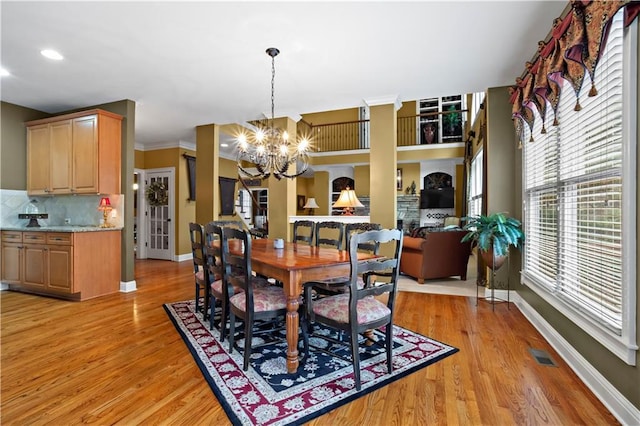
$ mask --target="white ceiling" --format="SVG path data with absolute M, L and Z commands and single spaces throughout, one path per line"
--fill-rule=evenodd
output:
M 396 98 L 400 101 L 481 91 L 487 88 L 513 84 L 535 52 L 538 40 L 545 39 L 554 19 L 562 14 L 566 1 L 462 1 L 252 2 L 17 2 L 1 0 L 1 66 L 12 74 L 1 79 L 0 100 L 52 113 L 125 99 L 136 101 L 136 146 L 184 142 L 195 143 L 195 126 L 212 123 L 223 124 L 248 121 L 270 114 L 271 62 L 264 49 L 274 46 L 282 52 L 276 59 L 275 99 L 277 116 L 302 114 L 364 105 L 365 101 Z M 46 59 L 38 53 L 45 48 L 57 49 L 66 59 L 57 62 Z

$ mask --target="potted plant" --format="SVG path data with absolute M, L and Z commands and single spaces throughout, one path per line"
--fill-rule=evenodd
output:
M 494 213 L 488 216 L 483 215 L 466 217 L 462 218 L 462 222 L 466 222 L 463 229 L 469 232 L 462 238 L 462 242 L 472 241 L 478 248 L 482 257 L 488 266 L 497 270 L 502 266 L 508 254 L 509 246 L 513 246 L 519 248 L 524 241 L 525 237 L 521 227 L 521 222 L 514 218 L 508 216 L 504 213 Z

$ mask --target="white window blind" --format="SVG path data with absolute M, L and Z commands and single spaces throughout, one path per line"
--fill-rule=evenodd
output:
M 623 298 L 624 291 L 623 247 L 634 242 L 623 238 L 623 178 L 624 174 L 623 103 L 624 82 L 622 13 L 618 13 L 613 22 L 606 45 L 596 71 L 597 97 L 588 97 L 586 93 L 591 84 L 587 73 L 579 99 L 582 109 L 575 112 L 576 94 L 565 79 L 557 115 L 559 126 L 551 126 L 552 112 L 548 114 L 546 125 L 547 133 L 541 135 L 542 119 L 537 114 L 532 134 L 535 141 L 526 143 L 523 150 L 525 217 L 524 223 L 527 240 L 523 260 L 523 278 L 550 297 L 560 301 L 564 312 L 573 311 L 569 318 L 582 317 L 613 336 L 624 336 L 626 329 Z M 627 220 L 635 220 L 635 215 Z
M 468 216 L 476 216 L 481 214 L 483 191 L 482 193 L 483 175 L 483 151 L 481 151 L 473 158 L 470 169 L 469 180 Z

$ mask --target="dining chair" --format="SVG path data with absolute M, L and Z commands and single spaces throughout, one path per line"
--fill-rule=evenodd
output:
M 351 271 L 348 289 L 346 293 L 316 299 L 312 298 L 313 287 L 309 286 L 305 287 L 305 299 L 306 307 L 302 328 L 305 359 L 310 351 L 310 336 L 328 341 L 328 345 L 313 346 L 313 348 L 352 363 L 356 389 L 361 390 L 359 345 L 360 335 L 373 330 L 384 334 L 384 347 L 386 352 L 387 372 L 392 373 L 393 321 L 399 271 L 399 257 L 402 248 L 403 236 L 401 231 L 385 229 L 352 234 L 350 239 L 349 252 Z M 374 243 L 378 246 L 382 245 L 394 245 L 393 256 L 376 258 L 365 261 L 358 261 L 358 246 L 364 243 Z M 341 330 L 350 337 L 348 344 L 323 332 L 311 332 L 311 326 L 320 323 L 336 330 L 339 337 Z M 349 346 L 352 352 L 350 357 L 337 353 L 335 348 Z M 370 339 L 365 337 L 368 346 L 381 343 L 382 339 Z M 358 288 L 357 282 L 359 276 L 364 277 L 365 284 L 363 288 Z M 386 303 L 379 300 L 374 296 L 388 295 Z M 384 326 L 384 331 L 378 330 Z
M 206 319 L 207 311 L 207 297 L 206 297 L 208 282 L 206 267 L 206 263 L 204 251 L 204 231 L 201 224 L 191 222 L 193 223 L 189 223 L 189 230 L 191 245 L 194 270 L 195 290 L 195 312 L 199 312 L 201 308 L 200 307 L 201 291 L 202 293 L 203 301 L 204 303 L 202 307 L 203 318 Z
M 305 282 L 302 287 L 309 286 L 314 287 L 314 295 L 330 295 L 338 293 L 344 293 L 347 289 L 350 278 L 349 276 L 343 276 L 319 281 Z M 345 246 L 345 250 L 349 250 L 349 241 L 353 233 L 382 229 L 381 225 L 377 223 L 366 223 L 348 223 L 344 226 L 345 230 L 344 234 Z M 379 250 L 379 244 L 375 242 L 361 242 L 358 247 L 358 251 L 371 253 L 378 256 Z M 365 287 L 362 277 L 358 277 L 358 284 L 359 288 Z
M 294 222 L 293 229 L 293 242 L 296 243 L 300 242 L 304 242 L 310 245 L 314 245 L 314 239 L 315 225 L 313 221 L 309 220 L 299 220 Z
M 282 288 L 267 285 L 266 280 L 252 275 L 251 260 L 251 253 L 252 239 L 248 232 L 231 228 L 223 228 L 222 233 L 223 260 L 224 266 L 224 279 L 232 286 L 244 290 L 229 296 L 230 323 L 229 328 L 229 352 L 232 353 L 235 345 L 235 329 L 236 319 L 244 320 L 244 357 L 243 370 L 248 370 L 251 353 L 253 348 L 273 343 L 272 340 L 252 347 L 252 341 L 255 330 L 256 321 L 277 320 L 283 325 L 286 312 L 287 300 Z M 232 252 L 229 247 L 233 240 L 244 248 L 242 253 Z M 275 330 L 267 330 L 272 336 L 276 335 Z M 256 285 L 258 281 L 263 281 L 260 285 Z

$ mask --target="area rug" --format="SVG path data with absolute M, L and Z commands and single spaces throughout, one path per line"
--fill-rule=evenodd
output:
M 387 374 L 385 350 L 377 345 L 361 345 L 361 391 L 356 391 L 352 364 L 312 349 L 306 359 L 302 361 L 296 375 L 286 374 L 286 341 L 261 347 L 252 354 L 251 364 L 248 371 L 243 371 L 243 354 L 236 349 L 229 355 L 228 342 L 221 346 L 217 330 L 209 330 L 208 322 L 203 321 L 201 313 L 194 314 L 194 302 L 193 300 L 163 305 L 166 311 L 191 352 L 197 364 L 232 423 L 236 425 L 294 425 L 306 422 L 446 357 L 455 353 L 458 349 L 394 325 L 393 374 Z M 311 344 L 320 347 L 330 344 L 323 339 L 311 339 Z M 333 334 L 333 330 L 315 328 L 316 333 Z

